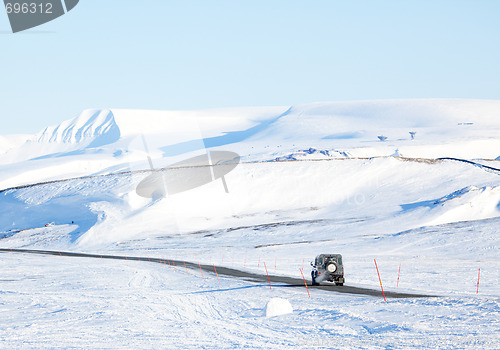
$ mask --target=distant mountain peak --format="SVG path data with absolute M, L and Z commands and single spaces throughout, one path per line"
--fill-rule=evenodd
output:
M 81 144 L 85 147 L 97 147 L 117 141 L 120 136 L 120 131 L 113 114 L 111 110 L 107 109 L 95 110 L 97 109 L 90 109 L 84 111 L 77 117 L 70 120 L 64 121 L 58 125 L 48 127 L 40 133 L 36 135 L 35 140 L 40 143 L 62 143 Z

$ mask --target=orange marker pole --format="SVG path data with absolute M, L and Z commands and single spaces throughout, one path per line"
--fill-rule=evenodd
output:
M 479 287 L 480 277 L 480 269 L 479 267 L 478 276 L 477 287 L 476 294 L 478 294 Z
M 276 274 L 277 261 L 277 257 L 275 257 L 275 262 L 274 271 Z
M 214 264 L 213 263 L 214 270 L 216 274 L 219 284 L 220 282 L 219 277 Z
M 183 262 L 186 270 L 187 275 L 189 275 L 188 269 L 187 268 L 185 262 Z
M 398 288 L 400 276 L 401 262 L 399 265 L 398 275 L 397 282 L 397 288 Z
M 304 276 L 303 271 L 302 269 L 299 269 L 303 278 L 304 282 L 309 298 L 310 298 L 310 294 L 309 292 L 307 283 Z
M 383 288 L 383 287 L 380 276 L 378 267 L 375 258 L 374 260 L 375 264 L 379 280 L 383 296 L 385 303 L 386 301 L 385 294 Z
M 267 269 L 267 267 L 265 262 L 264 260 L 264 264 L 266 272 L 267 275 L 270 288 L 271 289 L 272 289 L 269 275 Z
M 198 262 L 201 274 L 202 278 L 204 279 L 203 273 L 200 263 Z

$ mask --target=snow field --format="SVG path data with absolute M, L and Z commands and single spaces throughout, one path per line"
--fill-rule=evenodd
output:
M 247 346 L 254 348 L 304 348 L 314 346 L 335 347 L 339 344 L 351 347 L 377 349 L 389 346 L 412 348 L 430 347 L 451 348 L 479 347 L 493 349 L 497 345 L 499 301 L 486 298 L 454 297 L 423 299 L 390 300 L 385 304 L 382 299 L 343 295 L 312 289 L 310 300 L 302 289 L 275 286 L 272 290 L 265 286 L 223 278 L 218 281 L 214 275 L 206 275 L 205 279 L 158 264 L 49 256 L 28 256 L 1 254 L 2 286 L 0 345 L 7 349 L 23 343 L 23 348 L 156 348 L 175 348 L 181 346 L 192 348 L 238 348 Z M 276 297 L 287 299 L 293 304 L 294 312 L 290 314 L 265 318 L 266 303 Z
M 121 261 L 0 253 L 0 348 L 263 348 L 348 348 L 375 349 L 398 348 L 498 348 L 500 263 L 499 258 L 500 174 L 463 163 L 435 160 L 440 157 L 467 158 L 499 169 L 499 101 L 455 100 L 410 100 L 321 103 L 297 106 L 177 112 L 167 111 L 93 110 L 34 135 L 0 136 L 0 247 L 54 250 L 178 259 L 265 274 L 264 261 L 270 274 L 300 277 L 300 268 L 309 279 L 309 263 L 318 253 L 342 253 L 347 285 L 376 289 L 380 287 L 373 259 L 377 260 L 385 290 L 438 295 L 431 299 L 387 299 L 342 294 L 313 289 L 309 298 L 305 288 L 252 283 L 204 272 L 140 261 Z M 156 202 L 136 195 L 135 186 L 149 174 L 148 154 L 157 169 L 205 152 L 205 148 L 238 152 L 242 163 L 226 176 L 228 194 L 219 180 Z M 289 301 L 294 312 L 266 318 L 266 304 L 277 297 Z M 52 180 L 63 181 L 15 188 Z M 476 295 L 478 269 L 482 279 Z M 408 132 L 416 131 L 414 141 Z

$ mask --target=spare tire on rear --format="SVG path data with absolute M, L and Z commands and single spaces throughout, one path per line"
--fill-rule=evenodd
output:
M 326 269 L 329 273 L 333 273 L 337 270 L 337 266 L 332 262 L 328 264 L 327 263 Z

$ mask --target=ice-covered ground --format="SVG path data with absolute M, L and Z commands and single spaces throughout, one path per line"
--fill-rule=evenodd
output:
M 313 290 L 309 299 L 304 289 L 275 286 L 271 291 L 268 286 L 222 278 L 218 281 L 215 276 L 204 274 L 204 280 L 196 270 L 187 275 L 182 269 L 175 272 L 167 266 L 145 262 L 116 262 L 104 260 L 13 255 L 2 254 L 1 325 L 0 347 L 5 348 L 171 348 L 310 348 L 316 346 L 358 348 L 498 348 L 498 298 L 490 297 L 451 296 L 426 299 L 395 299 L 386 303 L 381 299 Z M 293 313 L 265 318 L 265 308 L 268 301 L 275 297 L 288 299 L 294 309 Z
M 261 285 L 211 274 L 205 275 L 153 263 L 0 253 L 0 310 L 0 348 L 138 348 L 240 348 L 327 347 L 370 348 L 498 348 L 500 263 L 498 240 L 500 217 L 500 171 L 451 160 L 439 160 L 442 156 L 465 159 L 500 169 L 500 101 L 456 100 L 407 100 L 309 104 L 301 106 L 178 112 L 111 110 L 91 110 L 33 136 L 1 136 L 0 143 L 0 247 L 160 257 L 219 265 L 265 274 L 264 263 L 271 274 L 300 277 L 301 267 L 308 278 L 310 261 L 319 253 L 341 253 L 344 258 L 347 285 L 376 289 L 380 287 L 373 259 L 377 261 L 384 287 L 388 290 L 438 295 L 434 298 L 387 300 L 311 289 L 311 299 L 304 288 Z M 219 180 L 156 201 L 137 196 L 135 188 L 149 173 L 148 155 L 157 170 L 206 152 L 206 148 L 236 152 L 241 156 L 240 164 L 225 176 L 229 194 Z M 273 298 L 288 299 L 294 312 L 265 318 L 266 304 Z M 168 168 L 166 173 L 175 177 L 177 169 Z M 481 277 L 477 295 L 478 271 Z

